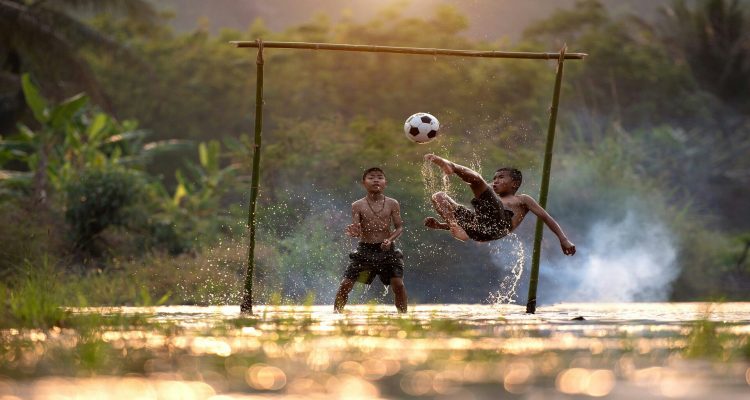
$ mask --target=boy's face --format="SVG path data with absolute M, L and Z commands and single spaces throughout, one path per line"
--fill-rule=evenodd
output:
M 363 180 L 362 184 L 368 192 L 373 194 L 380 193 L 385 189 L 387 183 L 385 176 L 382 172 L 377 171 L 373 171 L 366 174 Z
M 499 195 L 503 195 L 513 193 L 518 189 L 517 183 L 512 180 L 510 171 L 500 171 L 495 173 L 493 180 L 492 186 L 494 191 Z

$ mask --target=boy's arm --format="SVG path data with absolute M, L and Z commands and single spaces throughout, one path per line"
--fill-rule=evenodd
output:
M 361 237 L 361 217 L 360 212 L 358 208 L 354 202 L 352 205 L 352 223 L 345 228 L 345 232 L 347 236 L 354 237 Z
M 526 207 L 546 224 L 556 235 L 560 241 L 561 247 L 564 254 L 569 255 L 573 255 L 576 251 L 575 246 L 565 235 L 558 223 L 547 213 L 545 209 L 540 206 L 533 198 L 527 195 L 519 195 Z
M 399 203 L 395 200 L 393 200 L 394 204 L 391 213 L 391 217 L 394 226 L 394 230 L 388 238 L 383 241 L 382 245 L 381 245 L 383 249 L 387 249 L 391 247 L 392 243 L 400 236 L 403 230 L 403 222 L 400 213 L 400 207 Z

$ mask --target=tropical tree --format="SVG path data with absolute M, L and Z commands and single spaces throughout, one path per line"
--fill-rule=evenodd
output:
M 142 19 L 154 19 L 155 11 L 146 0 L 59 0 L 55 1 L 35 0 L 0 0 L 0 132 L 11 130 L 21 114 L 24 104 L 21 92 L 21 75 L 27 71 L 39 80 L 45 93 L 58 99 L 80 91 L 85 91 L 94 101 L 105 109 L 109 108 L 107 100 L 89 66 L 81 56 L 79 49 L 83 47 L 93 47 L 100 51 L 127 54 L 117 42 L 93 29 L 76 17 L 86 13 L 106 11 L 120 12 Z
M 703 88 L 728 103 L 746 102 L 750 87 L 750 19 L 738 0 L 703 0 L 696 8 L 690 8 L 684 0 L 678 0 L 662 9 L 662 23 L 654 25 L 662 40 L 677 58 L 687 63 L 696 79 Z
M 60 190 L 80 172 L 92 168 L 100 168 L 110 164 L 143 169 L 156 154 L 184 146 L 186 142 L 174 140 L 144 143 L 147 132 L 138 128 L 136 122 L 131 120 L 120 122 L 103 112 L 87 107 L 90 99 L 81 93 L 57 103 L 50 103 L 41 93 L 28 74 L 21 77 L 24 98 L 35 119 L 34 124 L 38 128 L 34 129 L 19 123 L 17 134 L 4 138 L 0 137 L 0 168 L 15 160 L 17 168 L 0 169 L 0 177 L 12 178 L 22 186 L 31 187 L 33 199 L 40 203 L 45 203 L 50 189 Z

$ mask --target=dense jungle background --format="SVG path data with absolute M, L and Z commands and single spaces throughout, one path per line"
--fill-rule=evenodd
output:
M 461 2 L 437 1 L 398 2 L 365 11 L 358 2 L 301 2 L 294 14 L 281 16 L 268 3 L 239 2 L 198 12 L 191 2 L 0 0 L 0 289 L 6 310 L 37 304 L 235 304 L 240 301 L 247 251 L 245 232 L 255 117 L 255 50 L 234 48 L 230 40 L 302 41 L 489 50 L 571 52 L 587 52 L 585 61 L 566 61 L 548 208 L 580 250 L 575 257 L 564 259 L 553 233 L 545 231 L 539 302 L 750 299 L 750 13 L 747 2 L 721 0 L 641 2 L 569 1 L 553 6 L 544 1 L 525 2 L 516 16 L 511 2 L 477 1 L 464 10 Z M 424 230 L 422 220 L 429 215 L 430 172 L 423 169 L 422 154 L 432 152 L 481 169 L 488 180 L 499 166 L 512 165 L 524 171 L 522 191 L 537 198 L 556 61 L 467 59 L 266 49 L 265 56 L 265 99 L 255 300 L 265 303 L 330 303 L 354 242 L 343 235 L 352 202 L 364 195 L 359 183 L 363 169 L 381 165 L 390 181 L 386 194 L 400 201 L 406 230 L 399 244 L 406 256 L 409 302 L 492 302 L 499 298 L 524 303 L 534 219 L 529 217 L 517 234 L 492 245 L 461 244 L 443 233 Z M 436 115 L 442 123 L 441 137 L 428 145 L 415 145 L 402 136 L 403 119 L 420 110 Z M 379 288 L 359 288 L 350 301 L 390 302 Z M 448 190 L 467 204 L 471 193 L 454 179 Z

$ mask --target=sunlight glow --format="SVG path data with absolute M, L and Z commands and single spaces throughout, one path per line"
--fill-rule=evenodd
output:
M 602 397 L 607 395 L 611 392 L 615 385 L 615 377 L 613 372 L 609 370 L 590 370 L 583 368 L 571 368 L 561 372 L 557 377 L 555 384 L 557 389 L 561 392 L 567 394 L 583 394 L 594 397 Z

